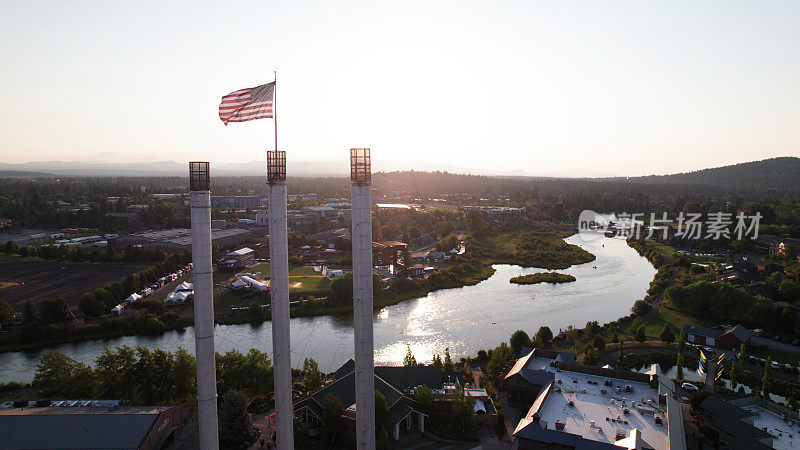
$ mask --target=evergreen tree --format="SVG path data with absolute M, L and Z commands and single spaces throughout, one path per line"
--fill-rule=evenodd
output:
M 636 331 L 635 338 L 636 341 L 640 343 L 644 343 L 646 341 L 645 328 L 644 326 L 639 326 Z
M 451 358 L 449 351 L 449 348 L 445 348 L 445 355 L 443 363 L 443 371 L 448 372 L 450 372 L 454 371 L 454 365 Z
M 318 364 L 313 358 L 305 358 L 303 363 L 304 383 L 309 392 L 314 392 L 322 386 L 323 376 L 322 372 L 319 371 Z
M 766 359 L 764 370 L 764 374 L 762 378 L 762 395 L 767 398 L 769 398 L 769 393 L 771 393 L 772 384 L 771 367 L 771 356 Z
M 668 324 L 664 324 L 663 328 L 660 334 L 660 339 L 663 343 L 668 344 L 675 342 L 675 336 L 673 332 L 671 330 Z
M 410 348 L 410 344 L 407 344 L 407 351 L 403 361 L 403 365 L 407 367 L 412 367 L 417 365 L 417 362 Z
M 231 448 L 239 448 L 247 444 L 251 443 L 253 433 L 251 420 L 247 408 L 247 398 L 242 394 L 235 390 L 231 390 L 220 397 L 220 404 L 218 409 L 219 427 L 219 437 L 220 443 Z
M 324 400 L 323 419 L 323 434 L 326 441 L 330 444 L 337 443 L 341 428 L 340 425 L 341 419 L 343 412 L 343 407 L 339 398 L 330 393 L 326 395 Z
M 376 388 L 375 393 L 375 421 L 376 435 L 380 434 L 382 430 L 388 432 L 388 430 L 392 429 L 392 420 L 390 411 L 385 397 Z

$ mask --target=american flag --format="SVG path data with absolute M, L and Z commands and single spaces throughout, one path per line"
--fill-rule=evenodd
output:
M 258 87 L 242 89 L 223 96 L 219 108 L 219 117 L 226 126 L 229 122 L 241 122 L 264 118 L 273 118 L 273 106 L 275 87 L 275 81 Z

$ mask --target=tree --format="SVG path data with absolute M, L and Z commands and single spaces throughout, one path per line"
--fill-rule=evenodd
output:
M 762 395 L 767 398 L 769 398 L 769 394 L 771 391 L 772 386 L 771 367 L 771 358 L 769 355 L 766 360 L 764 370 L 764 374 L 762 378 Z
M 516 330 L 511 336 L 509 342 L 516 355 L 519 355 L 523 346 L 530 346 L 530 339 L 528 335 L 525 331 L 521 330 Z
M 314 392 L 322 386 L 323 375 L 321 371 L 319 371 L 318 364 L 313 358 L 305 358 L 303 363 L 304 383 L 309 392 Z
M 647 301 L 643 300 L 636 301 L 631 309 L 632 313 L 637 316 L 640 317 L 649 312 L 653 308 Z
M 746 347 L 744 343 L 743 342 L 740 346 L 739 351 L 737 356 L 739 365 L 739 367 L 743 370 L 745 369 L 746 355 Z
M 0 326 L 5 326 L 12 322 L 14 311 L 10 304 L 3 300 L 0 300 Z
M 545 326 L 541 326 L 537 332 L 536 335 L 537 342 L 541 345 L 545 345 L 551 342 L 552 338 L 553 338 L 553 334 L 549 327 Z
M 598 361 L 598 353 L 596 348 L 591 345 L 587 345 L 585 351 L 584 360 L 584 364 L 591 365 L 597 365 Z
M 585 336 L 587 339 L 591 339 L 595 336 L 600 333 L 601 329 L 597 321 L 588 321 L 585 327 Z
M 450 372 L 454 371 L 454 366 L 449 352 L 449 348 L 445 348 L 445 355 L 443 363 L 442 370 L 446 372 Z
M 92 397 L 94 393 L 95 380 L 93 372 L 90 367 L 54 350 L 50 350 L 44 353 L 40 359 L 32 384 L 36 388 L 44 395 L 51 395 L 67 397 L 75 396 L 86 397 Z
M 616 343 L 620 341 L 620 339 L 618 334 L 616 331 L 612 334 L 611 341 L 611 342 Z
M 592 346 L 597 349 L 601 350 L 605 348 L 605 342 L 601 335 L 597 335 L 593 338 L 592 342 Z
M 255 323 L 260 322 L 264 320 L 264 316 L 263 311 L 259 302 L 255 301 L 250 304 L 248 308 L 248 316 L 251 322 Z
M 250 417 L 247 411 L 247 398 L 242 394 L 235 390 L 231 390 L 220 397 L 220 404 L 218 409 L 219 427 L 219 438 L 221 444 L 226 444 L 232 448 L 238 448 L 251 443 L 253 435 Z
M 43 321 L 53 323 L 57 323 L 62 321 L 66 318 L 67 308 L 67 303 L 63 296 L 58 295 L 52 300 L 40 302 L 40 315 Z
M 624 362 L 625 357 L 624 353 L 623 344 L 622 342 L 618 342 L 617 346 L 618 348 L 618 366 L 622 366 Z
M 23 310 L 22 320 L 24 324 L 28 324 L 37 320 L 37 312 L 36 307 L 29 299 L 25 304 Z
M 644 343 L 646 341 L 645 328 L 644 326 L 639 326 L 636 331 L 635 338 L 636 341 L 640 343 Z
M 663 328 L 660 334 L 660 339 L 663 343 L 668 344 L 675 342 L 675 336 L 673 332 L 671 330 L 668 324 L 664 324 Z
M 326 395 L 324 400 L 323 419 L 323 432 L 325 439 L 329 444 L 333 444 L 336 442 L 341 430 L 340 424 L 343 411 L 343 407 L 339 398 L 330 393 Z
M 434 353 L 432 359 L 431 366 L 438 367 L 441 371 L 443 365 L 441 357 L 439 354 Z
M 474 400 L 470 397 L 465 397 L 462 387 L 458 386 L 455 397 L 451 403 L 451 423 L 454 433 L 460 435 L 464 435 L 475 428 Z
M 682 331 L 679 335 L 678 340 L 678 354 L 680 354 L 684 352 L 685 348 L 685 337 Z
M 426 386 L 422 385 L 417 389 L 417 392 L 415 398 L 419 407 L 419 411 L 429 416 L 431 416 L 433 412 L 434 402 L 434 398 L 431 389 Z
M 507 362 L 514 357 L 513 349 L 504 342 L 502 342 L 501 345 L 492 350 L 490 359 L 486 366 L 487 372 L 490 376 L 495 377 L 503 370 Z
M 376 435 L 380 434 L 382 430 L 388 432 L 388 430 L 392 428 L 392 420 L 390 411 L 385 397 L 376 388 L 375 393 L 375 423 Z
M 683 355 L 679 352 L 676 359 L 676 366 L 677 378 L 680 380 L 684 379 L 683 378 Z
M 403 365 L 407 367 L 412 367 L 417 365 L 417 362 L 410 348 L 410 344 L 407 344 L 407 351 L 403 361 Z
M 729 370 L 729 377 L 731 385 L 731 390 L 736 390 L 737 385 L 738 371 L 734 363 L 732 362 L 731 362 Z

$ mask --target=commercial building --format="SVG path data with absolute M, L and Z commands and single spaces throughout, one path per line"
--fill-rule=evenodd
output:
M 166 448 L 180 435 L 189 417 L 189 409 L 182 406 L 171 406 L 139 407 L 119 406 L 120 401 L 68 401 L 48 402 L 51 406 L 29 406 L 18 408 L 0 409 L 0 449 L 97 449 L 154 450 Z
M 115 238 L 109 240 L 109 245 L 117 249 L 125 249 L 129 245 L 138 245 L 142 247 L 153 248 L 160 248 L 168 252 L 177 253 L 191 251 L 191 229 L 171 229 L 166 230 L 151 231 L 122 236 Z M 217 244 L 221 247 L 229 247 L 237 245 L 247 241 L 251 238 L 251 234 L 249 230 L 234 228 L 228 229 L 212 229 L 212 243 Z
M 689 325 L 685 325 L 682 330 L 686 342 L 712 347 L 716 347 L 729 350 L 733 349 L 737 349 L 743 344 L 747 345 L 751 342 L 752 333 L 740 324 L 729 328 L 717 328 L 713 329 Z
M 649 372 L 643 374 L 563 362 L 555 362 L 537 370 L 551 374 L 552 380 L 543 386 L 527 413 L 522 417 L 513 434 L 515 439 L 511 449 L 540 449 L 544 448 L 577 449 L 587 448 L 600 449 L 685 449 L 685 440 L 681 408 L 675 397 L 674 382 L 661 374 L 656 364 Z
M 262 200 L 261 196 L 254 195 L 250 196 L 211 196 L 211 206 L 214 208 L 256 208 L 262 206 Z
M 782 449 L 797 448 L 800 444 L 800 433 L 797 428 L 800 423 L 797 412 L 759 396 L 728 397 L 718 394 L 712 394 L 699 405 L 702 412 L 700 416 L 701 429 L 713 442 L 715 448 Z
M 508 397 L 510 401 L 532 402 L 544 387 L 553 382 L 554 377 L 553 372 L 545 370 L 559 362 L 573 363 L 575 359 L 575 354 L 538 348 L 534 349 L 523 347 L 517 360 L 513 367 L 507 372 L 502 381 L 508 393 Z

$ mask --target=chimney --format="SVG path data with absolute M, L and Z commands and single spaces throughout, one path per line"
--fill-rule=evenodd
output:
M 267 151 L 267 170 L 269 189 L 269 204 L 268 209 L 270 266 L 270 284 L 273 350 L 276 427 L 276 447 L 281 450 L 290 450 L 294 449 L 293 436 L 293 415 L 289 317 L 290 319 L 289 302 L 287 215 L 286 169 L 286 151 Z
M 214 320 L 212 274 L 212 253 L 209 162 L 190 162 L 190 197 L 194 298 L 195 349 L 196 357 L 198 414 L 199 420 L 199 446 L 202 450 L 219 448 L 218 433 L 217 402 L 214 343 Z
M 357 148 L 350 151 L 351 178 L 353 277 L 355 381 L 356 415 L 356 440 L 358 449 L 375 449 L 374 367 L 372 314 L 373 310 L 371 198 L 371 177 L 370 148 Z

